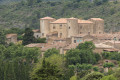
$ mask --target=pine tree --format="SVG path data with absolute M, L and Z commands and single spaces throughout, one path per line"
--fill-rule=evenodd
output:
M 23 45 L 26 45 L 34 42 L 35 39 L 33 35 L 34 35 L 34 33 L 30 28 L 26 28 L 25 31 L 25 33 L 23 37 Z
M 37 70 L 36 71 L 34 75 L 33 73 L 32 80 L 58 80 L 58 79 L 61 75 L 59 72 L 61 71 L 57 68 L 58 67 L 48 62 L 44 59 L 42 63 L 42 66 Z

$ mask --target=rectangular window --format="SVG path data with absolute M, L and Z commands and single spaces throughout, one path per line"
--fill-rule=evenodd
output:
M 69 28 L 70 30 L 70 27 Z
M 74 43 L 76 43 L 76 40 L 74 40 Z
M 53 29 L 55 29 L 55 26 L 53 26 Z
M 44 33 L 42 33 L 42 36 L 44 36 Z
M 60 33 L 60 39 L 62 37 L 62 33 Z
M 90 32 L 87 33 L 90 34 Z
M 80 26 L 80 29 L 82 29 L 82 26 Z
M 40 35 L 37 35 L 37 39 L 39 36 Z
M 60 29 L 62 29 L 62 24 L 60 24 Z

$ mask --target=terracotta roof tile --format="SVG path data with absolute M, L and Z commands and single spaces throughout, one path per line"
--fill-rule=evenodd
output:
M 69 45 L 64 48 L 64 49 L 71 50 L 69 49 L 74 49 L 80 44 L 78 43 L 73 43 Z
M 98 18 L 90 18 L 93 20 L 102 20 L 104 19 Z
M 108 52 L 115 51 L 119 51 L 119 49 L 111 48 L 113 49 L 104 49 L 104 51 L 110 51 Z
M 92 23 L 90 24 L 94 23 L 88 20 L 80 20 L 79 18 L 78 23 Z
M 73 37 L 83 37 L 88 35 L 86 34 L 80 34 L 76 35 L 71 36 Z
M 14 36 L 17 36 L 17 34 L 8 34 L 7 33 L 6 38 L 10 38 Z
M 33 33 L 41 31 L 38 29 L 36 29 L 31 31 L 35 32 Z
M 106 34 L 90 34 L 93 36 L 97 38 L 98 39 L 112 39 L 116 36 L 118 35 Z
M 53 24 L 58 23 L 67 23 L 67 18 L 61 18 L 53 22 L 50 23 L 55 23 Z
M 42 19 L 55 19 L 51 17 L 45 17 L 43 18 L 39 18 Z
M 72 18 L 67 18 L 70 19 L 76 19 L 78 18 L 70 17 Z
M 115 48 L 112 46 L 101 43 L 97 44 L 95 44 L 95 47 L 98 48 Z
M 47 43 L 32 43 L 25 46 L 26 47 L 36 47 L 40 48 L 44 47 L 48 45 Z
M 46 46 L 46 47 L 41 48 L 41 51 L 46 51 L 46 50 L 54 48 L 59 49 L 59 48 L 64 47 L 67 45 L 65 42 L 56 42 L 55 44 L 51 44 Z

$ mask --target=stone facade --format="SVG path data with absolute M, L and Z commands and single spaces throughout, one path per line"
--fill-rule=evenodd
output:
M 43 17 L 45 18 L 41 18 L 40 21 L 40 30 L 42 37 L 46 37 L 46 36 L 50 31 L 50 22 L 56 21 L 54 20 L 56 19 L 49 17 Z
M 16 43 L 17 41 L 17 34 L 7 34 L 6 37 L 6 41 L 8 44 L 11 43 Z
M 34 37 L 36 38 L 40 38 L 41 36 L 40 30 L 38 29 L 34 30 L 32 30 L 34 33 Z
M 41 37 L 46 37 L 46 35 L 50 35 L 48 34 L 56 31 L 58 32 L 58 36 L 56 37 L 61 38 L 69 38 L 74 35 L 83 34 L 103 34 L 104 32 L 104 20 L 99 18 L 92 18 L 88 20 L 82 20 L 75 18 L 71 17 L 73 18 L 61 18 L 56 20 L 56 19 L 49 17 L 43 17 L 45 18 L 41 18 L 40 21 L 40 27 Z
M 92 19 L 88 19 L 93 22 L 93 33 L 96 34 L 103 34 L 104 32 L 104 20 L 100 18 L 90 18 Z

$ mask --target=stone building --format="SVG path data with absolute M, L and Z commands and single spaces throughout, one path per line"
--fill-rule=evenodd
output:
M 38 29 L 34 30 L 32 30 L 34 33 L 34 37 L 36 38 L 40 38 L 41 36 L 40 30 Z
M 93 34 L 103 34 L 104 32 L 104 20 L 100 18 L 90 18 L 92 19 L 88 19 L 93 22 Z
M 6 37 L 6 41 L 8 44 L 11 43 L 16 43 L 17 41 L 17 34 L 7 34 Z
M 53 35 L 50 33 L 57 32 L 57 37 L 60 38 L 69 38 L 74 35 L 83 34 L 103 34 L 104 32 L 104 20 L 99 18 L 93 18 L 86 20 L 81 20 L 77 18 L 72 18 L 74 17 L 70 18 L 61 18 L 56 20 L 56 19 L 49 17 L 43 17 L 45 18 L 41 18 L 40 21 L 40 31 L 42 35 L 41 36 L 41 37 L 45 37 L 50 34 Z
M 41 18 L 40 21 L 40 31 L 42 35 L 40 36 L 45 37 L 46 37 L 47 34 L 50 33 L 50 22 L 56 21 L 54 20 L 56 19 L 49 17 L 43 17 L 45 18 Z

